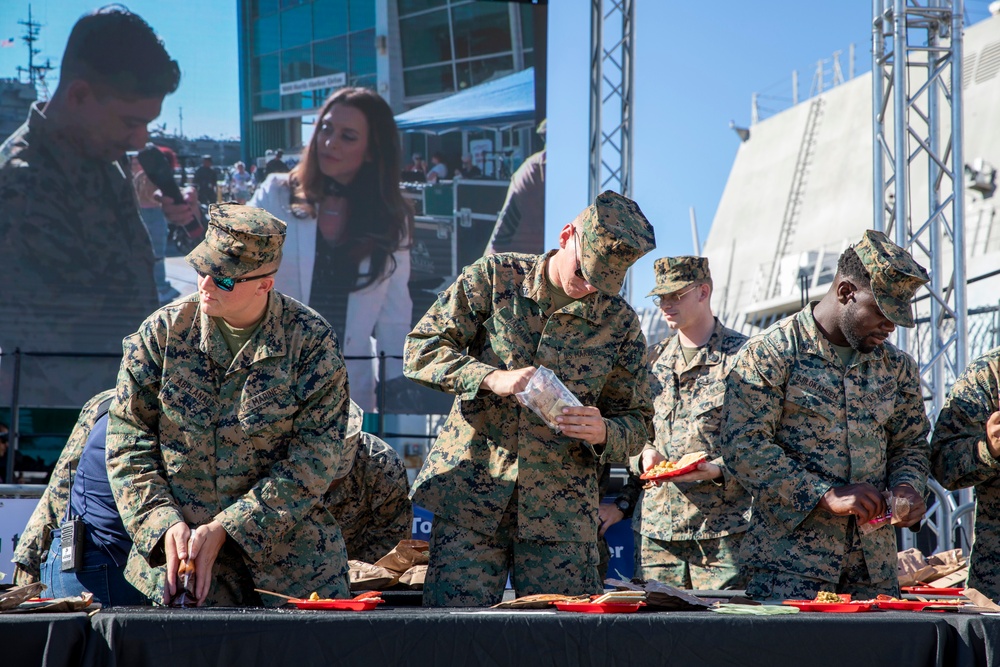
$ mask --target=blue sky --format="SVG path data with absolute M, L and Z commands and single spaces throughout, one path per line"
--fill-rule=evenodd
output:
M 679 2 L 672 0 L 636 0 L 634 197 L 657 229 L 658 248 L 636 264 L 632 301 L 637 308 L 651 304 L 644 296 L 652 286 L 652 262 L 658 257 L 693 253 L 688 207 L 695 207 L 701 241 L 706 238 L 738 146 L 738 138 L 728 126 L 730 119 L 743 126 L 749 124 L 751 93 L 772 96 L 761 100 L 761 107 L 782 108 L 791 102 L 791 70 L 799 70 L 800 99 L 808 93 L 817 61 L 842 50 L 841 65 L 846 77 L 848 44 L 856 44 L 856 74 L 870 70 L 871 1 L 813 2 L 794 0 Z M 228 137 L 239 134 L 235 0 L 134 0 L 125 4 L 141 15 L 157 30 L 183 70 L 181 89 L 166 99 L 160 119 L 172 133 L 179 127 L 178 109 L 183 108 L 183 131 L 190 136 Z M 554 247 L 559 229 L 587 205 L 589 45 L 589 0 L 550 0 L 547 207 L 547 246 Z M 79 15 L 99 4 L 84 0 L 31 0 L 34 17 L 43 24 L 38 48 L 57 65 L 69 31 Z M 0 40 L 21 35 L 24 29 L 16 21 L 27 18 L 27 0 L 0 1 Z M 11 77 L 26 60 L 25 48 L 19 39 L 16 48 L 0 48 L 0 77 Z M 966 14 L 972 23 L 986 17 L 989 0 L 966 0 Z

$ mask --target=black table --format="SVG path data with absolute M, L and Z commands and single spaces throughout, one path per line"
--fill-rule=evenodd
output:
M 51 667 L 106 666 L 138 667 L 326 665 L 377 667 L 401 665 L 564 666 L 664 665 L 702 667 L 717 665 L 814 667 L 1000 665 L 1000 617 L 943 613 L 876 612 L 851 614 L 804 613 L 774 617 L 728 616 L 707 612 L 670 612 L 606 615 L 519 611 L 500 614 L 481 610 L 444 610 L 413 608 L 383 608 L 368 612 L 322 612 L 291 610 L 181 609 L 107 609 L 88 619 L 86 614 L 0 615 L 0 666 L 11 667 L 46 665 Z
M 4 667 L 38 667 L 42 665 L 49 667 L 58 667 L 82 664 L 87 640 L 91 628 L 87 613 L 77 613 L 39 614 L 0 614 L 0 664 Z
M 102 612 L 93 618 L 86 664 L 138 667 L 179 667 L 183 665 L 357 665 L 367 667 L 389 665 L 571 665 L 575 666 L 656 665 L 704 667 L 708 665 L 841 667 L 866 665 L 906 667 L 998 664 L 993 656 L 1000 641 L 1000 620 L 993 617 L 897 612 L 842 614 L 803 613 L 776 617 L 728 616 L 707 612 L 672 612 L 605 615 L 518 612 L 502 613 L 468 610 L 394 609 L 358 613 L 285 610 L 170 610 L 140 609 Z

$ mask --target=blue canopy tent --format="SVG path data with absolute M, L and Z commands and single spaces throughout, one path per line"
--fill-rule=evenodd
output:
M 534 125 L 534 68 L 528 68 L 519 72 L 491 81 L 486 82 L 395 116 L 398 128 L 404 131 L 442 134 L 452 131 L 474 128 L 507 129 Z

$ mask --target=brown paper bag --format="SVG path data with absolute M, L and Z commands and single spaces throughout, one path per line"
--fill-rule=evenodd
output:
M 422 565 L 416 565 L 408 569 L 399 579 L 399 583 L 407 586 L 412 590 L 422 590 L 424 583 L 428 566 L 426 564 Z
M 355 560 L 349 560 L 349 573 L 350 590 L 354 591 L 363 590 L 381 590 L 395 584 L 398 579 L 398 575 L 382 567 Z
M 420 540 L 401 540 L 393 550 L 375 563 L 376 566 L 384 568 L 400 576 L 415 565 L 425 565 L 429 562 L 428 553 L 429 546 L 427 541 Z

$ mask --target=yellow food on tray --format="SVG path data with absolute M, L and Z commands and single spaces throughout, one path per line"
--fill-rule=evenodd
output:
M 843 599 L 838 594 L 827 591 L 819 591 L 813 601 L 814 603 L 842 603 Z
M 677 461 L 673 462 L 664 460 L 655 465 L 654 467 L 647 471 L 647 475 L 652 476 L 664 474 L 686 467 L 707 457 L 707 453 L 702 451 L 687 454 Z

